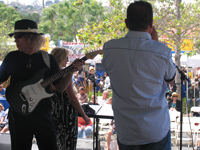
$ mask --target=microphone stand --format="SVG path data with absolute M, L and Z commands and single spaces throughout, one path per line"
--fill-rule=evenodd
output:
M 97 147 L 97 144 L 95 149 L 95 144 L 94 140 L 95 142 L 95 136 L 97 141 L 98 134 L 97 136 L 97 131 L 95 131 L 95 122 L 97 127 L 98 125 L 96 122 L 95 118 L 93 118 L 93 132 L 94 130 L 93 139 L 93 150 L 97 149 L 98 145 Z M 95 90 L 96 85 L 95 81 L 93 81 L 93 85 L 94 99 L 94 104 L 96 104 L 96 99 L 95 92 L 96 88 Z M 96 116 L 96 113 L 95 114 Z M 97 120 L 97 122 L 98 122 L 98 121 Z M 96 143 L 97 143 L 97 142 L 96 141 Z
M 180 113 L 180 150 L 182 150 L 182 124 L 183 120 L 182 105 L 182 99 L 183 101 L 182 95 L 183 85 L 183 81 L 187 80 L 189 84 L 190 81 L 187 77 L 178 67 L 177 65 L 176 67 L 181 76 L 181 99 L 180 106 L 181 104 Z
M 98 139 L 98 133 L 97 135 L 98 131 L 97 132 L 98 128 L 99 119 L 97 119 L 97 122 L 94 116 L 93 121 L 93 132 L 94 130 L 93 135 L 93 150 L 97 150 L 98 146 L 98 141 L 97 143 Z M 94 104 L 93 102 L 94 106 L 96 103 L 96 99 L 95 92 L 97 84 L 95 80 L 96 79 L 93 79 L 89 78 L 92 83 L 93 81 L 93 85 L 94 99 Z M 95 145 L 95 136 L 96 138 L 96 148 Z M 96 125 L 96 131 L 95 128 L 95 123 Z M 95 115 L 97 114 L 96 112 Z

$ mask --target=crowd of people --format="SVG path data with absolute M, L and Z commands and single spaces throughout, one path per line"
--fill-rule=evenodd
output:
M 184 80 L 183 79 L 182 94 L 181 96 L 177 93 L 177 87 L 175 82 L 171 85 L 168 86 L 168 89 L 165 96 L 168 102 L 168 106 L 170 110 L 171 107 L 175 107 L 175 110 L 180 111 L 180 103 L 181 97 L 182 95 L 182 98 L 187 100 L 186 103 L 186 105 L 189 109 L 194 106 L 199 106 L 200 99 L 199 95 L 200 91 L 199 87 L 200 83 L 199 75 L 200 71 L 200 67 L 197 68 L 193 79 L 190 78 L 190 76 L 188 76 L 186 68 L 182 66 L 181 70 L 185 75 L 186 78 L 187 76 L 188 81 Z M 173 98 L 173 93 L 176 96 L 174 97 Z M 176 105 L 174 104 L 175 102 L 176 104 Z
M 80 87 L 84 87 L 86 92 L 86 90 L 89 86 L 95 84 L 96 89 L 98 89 L 95 91 L 98 91 L 102 93 L 103 93 L 104 89 L 105 90 L 111 89 L 111 86 L 110 79 L 106 72 L 105 71 L 103 76 L 97 76 L 95 71 L 95 67 L 92 65 L 91 64 L 88 68 L 88 72 L 86 69 L 82 68 L 81 69 L 81 70 L 76 72 L 73 77 L 73 82 L 77 89 L 78 92 L 80 89 Z
M 3 110 L 5 109 L 2 103 L 0 103 L 0 133 L 5 133 L 9 130 L 8 123 L 8 119 L 7 116 L 8 118 L 8 113 L 9 109 Z

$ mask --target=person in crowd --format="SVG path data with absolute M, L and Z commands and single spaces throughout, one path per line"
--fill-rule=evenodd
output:
M 4 87 L 3 89 L 3 84 L 0 84 L 0 96 L 5 97 L 5 93 L 6 89 Z
M 100 105 L 103 105 L 107 103 L 108 102 L 109 92 L 108 91 L 104 91 L 102 96 L 102 100 L 100 101 Z
M 200 70 L 198 66 L 197 71 L 195 77 L 195 82 L 199 83 L 198 84 L 198 88 L 200 89 Z
M 77 127 L 78 115 L 76 111 L 82 116 L 86 123 L 86 124 L 90 124 L 90 120 L 83 110 L 80 104 L 73 91 L 72 80 L 71 81 L 69 85 L 65 90 L 63 93 L 57 92 L 54 94 L 52 104 L 53 111 L 52 113 L 56 127 L 57 140 L 57 144 L 58 150 L 68 150 L 66 149 L 74 150 L 76 149 L 77 137 L 78 125 Z M 51 52 L 51 53 L 55 58 L 59 66 L 60 70 L 67 66 L 66 65 L 68 61 L 69 50 L 65 48 L 61 47 L 55 47 Z M 55 89 L 54 87 L 51 88 Z
M 9 130 L 8 117 L 7 119 L 9 110 L 8 108 L 5 112 L 5 117 L 4 121 L 2 125 L 3 125 L 1 129 L 0 127 L 0 131 L 2 131 L 0 133 L 5 133 Z
M 168 105 L 171 101 L 171 97 L 173 92 L 171 88 L 169 91 L 168 89 L 165 95 L 166 99 L 168 103 Z
M 93 66 L 89 66 L 89 72 L 87 76 L 87 79 L 92 82 L 94 82 L 96 80 L 95 69 Z
M 93 124 L 91 119 L 90 118 L 90 123 L 88 124 L 87 125 L 85 121 L 82 117 L 78 117 L 78 138 L 87 138 L 91 137 L 93 129 Z
M 104 74 L 105 79 L 104 82 L 104 90 L 110 89 L 111 85 L 110 84 L 110 79 L 106 72 Z
M 79 92 L 76 96 L 80 103 L 82 104 L 83 103 L 87 103 L 88 101 L 88 96 L 85 92 L 85 88 L 84 87 L 80 87 L 79 90 Z
M 103 77 L 100 77 L 100 80 L 98 85 L 99 87 L 99 91 L 102 92 L 103 92 L 104 85 L 104 81 Z
M 5 126 L 4 122 L 6 115 L 4 111 L 4 107 L 2 103 L 0 103 L 0 132 L 4 127 Z
M 109 75 L 113 92 L 112 98 L 113 101 L 112 106 L 114 114 L 116 130 L 118 139 L 119 149 L 128 149 L 135 150 L 139 149 L 160 150 L 171 150 L 170 125 L 170 120 L 168 106 L 165 96 L 167 89 L 167 84 L 172 84 L 175 77 L 175 66 L 172 59 L 171 49 L 166 46 L 166 44 L 159 42 L 157 33 L 153 24 L 153 10 L 151 4 L 145 1 L 135 1 L 128 6 L 127 11 L 127 17 L 125 20 L 126 25 L 129 30 L 127 34 L 123 38 L 110 40 L 104 44 L 103 51 L 104 55 L 103 56 L 102 62 L 106 72 Z
M 26 111 L 27 105 L 20 105 L 20 109 L 18 103 L 23 103 L 23 97 L 21 98 L 19 97 L 20 93 L 14 95 L 12 91 L 14 90 L 15 92 L 19 91 L 28 85 L 38 83 L 40 82 L 42 78 L 47 79 L 51 78 L 60 71 L 58 64 L 53 56 L 44 51 L 40 51 L 41 46 L 45 43 L 45 39 L 42 35 L 44 34 L 38 32 L 38 28 L 36 22 L 27 19 L 23 19 L 15 22 L 14 28 L 14 32 L 9 34 L 10 37 L 14 37 L 16 45 L 19 50 L 13 51 L 8 53 L 4 59 L 0 67 L 0 83 L 2 83 L 8 79 L 11 75 L 10 85 L 6 88 L 6 97 L 11 106 L 9 109 L 9 127 L 11 138 L 11 144 L 12 150 L 30 150 L 32 146 L 33 135 L 35 135 L 39 149 L 57 150 L 56 137 L 56 130 L 54 125 L 53 118 L 51 112 L 51 97 L 43 97 L 35 107 L 33 111 L 30 110 Z M 85 62 L 78 59 L 72 64 L 72 70 L 67 74 L 60 78 L 56 80 L 52 83 L 55 87 L 57 91 L 62 92 L 68 87 L 71 82 L 73 73 L 80 70 Z M 51 92 L 50 87 L 47 83 L 46 89 L 42 92 Z M 34 92 L 39 91 L 43 88 L 41 85 L 41 89 L 34 88 Z M 29 113 L 26 115 L 20 115 L 24 113 Z M 40 96 L 47 95 L 44 93 L 44 95 L 40 94 Z M 24 109 L 22 111 L 21 107 Z M 10 92 L 11 94 L 7 94 Z
M 199 76 L 200 74 L 200 67 L 197 67 L 195 74 L 195 76 Z
M 194 102 L 196 107 L 197 106 L 198 106 L 200 101 L 199 94 L 199 88 L 198 90 L 196 82 L 192 82 L 191 88 L 190 86 L 188 89 L 188 101 L 187 102 L 191 108 L 193 105 Z
M 187 71 L 184 67 L 182 70 L 185 75 L 189 81 L 189 82 L 185 79 L 183 83 L 184 85 L 185 87 L 186 85 L 186 81 L 188 85 L 188 87 L 191 87 L 191 79 L 187 72 Z
M 76 76 L 77 79 L 76 84 L 77 85 L 79 86 L 77 87 L 81 87 L 81 86 L 85 87 L 86 83 L 86 76 L 84 71 L 82 67 L 81 70 L 77 72 L 75 76 Z
M 97 97 L 95 95 L 95 102 L 94 99 L 94 95 L 91 96 L 91 101 L 87 103 L 90 105 L 99 105 L 97 102 Z
M 180 111 L 181 103 L 180 105 L 180 100 L 179 99 L 180 95 L 175 92 L 173 92 L 171 97 L 169 98 L 171 99 L 168 104 L 169 109 L 172 111 L 176 110 L 179 111 Z
M 111 136 L 114 134 L 116 134 L 115 123 L 114 119 L 112 119 L 109 125 L 109 129 L 107 133 L 107 139 L 106 137 L 107 145 L 107 150 L 110 150 Z M 112 105 L 112 97 L 109 97 L 108 100 L 109 101 L 105 104 L 109 104 Z M 117 146 L 118 148 L 118 145 Z
M 115 123 L 116 122 L 112 119 L 109 125 L 109 129 L 107 133 L 107 139 L 106 137 L 107 145 L 107 150 L 112 150 L 110 149 L 111 137 L 112 135 L 116 134 Z M 117 144 L 118 150 L 119 148 Z
M 109 96 L 108 101 L 106 104 L 112 104 L 112 97 L 110 97 Z
M 89 83 L 90 87 L 91 85 L 97 87 L 98 85 L 98 84 L 96 81 L 97 76 L 96 78 L 95 67 L 93 66 L 89 66 L 89 73 L 87 75 L 87 82 Z

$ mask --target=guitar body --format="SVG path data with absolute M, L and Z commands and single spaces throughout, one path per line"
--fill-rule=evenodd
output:
M 54 95 L 54 93 L 47 93 L 45 89 L 45 87 L 49 85 L 58 79 L 62 77 L 73 69 L 72 65 L 71 65 L 63 69 L 50 77 L 44 80 L 42 79 L 43 75 L 43 74 L 47 68 L 40 69 L 37 73 L 32 76 L 31 79 L 25 81 L 15 82 L 15 83 L 8 86 L 6 90 L 6 96 L 7 100 L 12 108 L 21 115 L 28 115 L 34 111 L 34 110 L 37 106 L 39 102 L 45 98 L 48 98 Z M 89 53 L 84 56 L 81 60 L 93 59 L 97 54 L 101 54 L 104 52 L 101 50 L 97 50 L 99 51 L 94 51 Z
M 21 115 L 28 115 L 33 112 L 36 107 L 41 100 L 45 98 L 47 98 L 53 96 L 53 93 L 47 93 L 44 87 L 42 87 L 41 82 L 44 80 L 40 78 L 43 77 L 43 74 L 46 69 L 42 68 L 44 69 L 39 70 L 36 74 L 34 74 L 30 80 L 26 81 L 17 82 L 14 84 L 8 86 L 6 90 L 6 96 L 7 100 L 13 109 Z

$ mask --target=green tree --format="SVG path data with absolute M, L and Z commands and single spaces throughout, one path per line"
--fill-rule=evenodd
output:
M 57 43 L 58 39 L 69 41 L 77 40 L 78 29 L 86 27 L 84 26 L 86 25 L 90 25 L 93 21 L 98 22 L 105 19 L 104 10 L 104 9 L 101 3 L 94 0 L 78 0 L 80 1 L 68 0 L 70 1 L 59 2 L 61 3 L 51 5 L 50 7 L 43 9 L 41 21 L 39 25 L 39 27 L 43 33 L 48 33 L 51 35 L 51 39 L 53 39 L 53 41 Z
M 31 13 L 27 11 L 23 12 L 20 12 L 20 15 L 22 19 L 29 19 L 35 21 L 37 23 L 39 23 L 41 17 L 42 16 L 38 13 L 33 12 L 35 13 Z
M 90 44 L 90 47 L 87 48 L 88 50 L 92 48 L 93 49 L 102 48 L 103 44 L 107 41 L 114 38 L 119 38 L 125 35 L 127 31 L 124 20 L 125 20 L 126 8 L 125 2 L 120 0 L 110 0 L 109 2 L 109 6 L 106 11 L 107 12 L 104 12 L 107 17 L 108 18 L 104 20 L 96 23 L 86 25 L 84 28 L 80 29 L 78 36 L 81 42 L 88 43 Z
M 154 24 L 156 28 L 159 32 L 159 37 L 163 36 L 167 37 L 170 42 L 167 44 L 169 44 L 174 48 L 175 52 L 175 64 L 179 67 L 180 67 L 181 49 L 181 45 L 184 44 L 183 39 L 193 39 L 194 42 L 200 33 L 199 27 L 200 23 L 200 14 L 199 16 L 200 8 L 199 1 L 194 1 L 194 3 L 182 3 L 181 0 L 171 1 L 173 0 L 160 0 L 153 4 L 154 12 Z M 177 70 L 175 82 L 177 83 L 177 91 L 180 95 L 181 90 L 180 79 L 180 75 Z M 172 44 L 170 43 L 175 42 Z
M 0 40 L 0 60 L 2 60 L 8 52 L 9 52 L 15 49 L 15 46 L 12 45 L 12 41 L 8 35 L 9 33 L 13 32 L 14 28 L 13 29 L 15 21 L 19 20 L 20 18 L 20 17 L 17 11 L 12 7 L 8 7 L 4 4 L 1 4 L 0 2 L 0 35 L 1 33 Z

